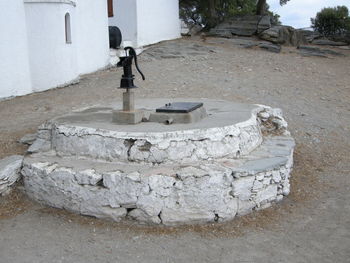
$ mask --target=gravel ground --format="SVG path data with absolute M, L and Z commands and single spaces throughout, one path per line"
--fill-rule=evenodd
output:
M 167 42 L 152 46 L 140 56 L 140 65 L 147 78 L 143 83 L 138 76 L 137 85 L 141 87 L 136 92 L 138 98 L 167 97 L 171 98 L 190 97 L 200 97 L 261 104 L 282 108 L 296 142 L 295 167 L 292 176 L 292 193 L 282 202 L 272 207 L 226 223 L 197 226 L 186 226 L 177 228 L 140 226 L 128 222 L 114 223 L 71 214 L 67 212 L 41 206 L 27 199 L 20 191 L 21 185 L 8 197 L 0 199 L 0 262 L 250 262 L 350 262 L 350 189 L 349 185 L 350 165 L 350 103 L 350 50 L 333 49 L 347 55 L 327 58 L 301 56 L 295 48 L 283 47 L 281 54 L 270 53 L 262 50 L 240 48 L 232 40 L 209 38 L 204 42 L 194 39 L 185 39 Z M 79 84 L 0 102 L 0 158 L 13 154 L 23 154 L 26 147 L 17 143 L 22 136 L 35 131 L 37 126 L 47 119 L 87 106 L 109 104 L 121 99 L 121 91 L 117 89 L 121 73 L 121 69 L 109 69 L 82 77 Z

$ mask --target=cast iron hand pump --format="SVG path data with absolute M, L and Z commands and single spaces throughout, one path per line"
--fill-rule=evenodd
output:
M 138 66 L 137 59 L 137 55 L 135 50 L 131 47 L 127 47 L 123 49 L 126 51 L 126 56 L 121 58 L 117 65 L 119 67 L 123 67 L 124 74 L 122 76 L 121 81 L 120 88 L 127 89 L 137 88 L 138 87 L 134 85 L 134 81 L 135 77 L 132 72 L 132 61 L 134 58 L 135 64 L 135 66 L 137 70 L 140 74 L 143 80 L 145 80 L 145 77 Z

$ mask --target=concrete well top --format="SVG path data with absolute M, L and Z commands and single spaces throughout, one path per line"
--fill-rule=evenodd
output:
M 155 109 L 164 105 L 170 102 L 203 102 L 207 112 L 208 116 L 200 121 L 195 123 L 185 124 L 178 124 L 166 125 L 161 123 L 145 122 L 135 125 L 121 125 L 112 122 L 112 110 L 117 109 L 122 107 L 121 103 L 114 105 L 110 105 L 107 107 L 98 107 L 81 110 L 78 112 L 54 119 L 55 123 L 60 124 L 100 129 L 116 132 L 136 133 L 154 133 L 169 132 L 183 130 L 191 130 L 216 128 L 230 126 L 247 121 L 247 120 L 251 119 L 253 113 L 254 113 L 262 109 L 257 105 L 237 103 L 217 100 L 201 99 L 187 99 L 146 99 L 137 101 L 136 104 L 138 108 L 150 113 L 155 111 Z

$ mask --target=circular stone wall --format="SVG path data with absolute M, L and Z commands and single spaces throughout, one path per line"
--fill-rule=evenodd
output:
M 167 125 L 155 123 L 143 123 L 139 125 L 116 125 L 111 122 L 111 108 L 93 108 L 55 119 L 39 127 L 37 140 L 29 150 L 33 153 L 25 159 L 22 172 L 27 193 L 36 200 L 51 206 L 62 208 L 82 214 L 117 220 L 127 217 L 143 222 L 171 225 L 189 223 L 228 220 L 256 209 L 267 207 L 273 202 L 280 200 L 289 193 L 289 176 L 293 161 L 294 140 L 290 137 L 280 110 L 258 105 L 237 104 L 230 102 L 193 99 L 188 101 L 203 101 L 210 117 L 196 123 Z M 136 104 L 149 109 L 161 106 L 168 101 L 162 100 L 149 100 Z
M 236 104 L 220 101 L 205 101 L 205 107 L 208 113 L 208 117 L 199 122 L 188 124 L 179 124 L 167 125 L 151 122 L 146 122 L 135 125 L 118 125 L 111 122 L 112 115 L 112 108 L 99 108 L 91 109 L 64 117 L 58 118 L 52 122 L 52 146 L 60 156 L 83 156 L 110 161 L 117 160 L 152 163 L 195 161 L 205 160 L 227 156 L 247 154 L 261 143 L 262 137 L 256 115 L 262 108 L 256 105 Z M 164 105 L 167 100 L 149 100 L 138 104 L 141 108 L 150 109 Z

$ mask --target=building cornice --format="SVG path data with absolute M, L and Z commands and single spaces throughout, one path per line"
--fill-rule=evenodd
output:
M 27 4 L 27 3 L 29 4 L 46 3 L 62 4 L 66 4 L 71 5 L 75 7 L 76 5 L 76 1 L 70 0 L 24 0 L 23 2 Z

